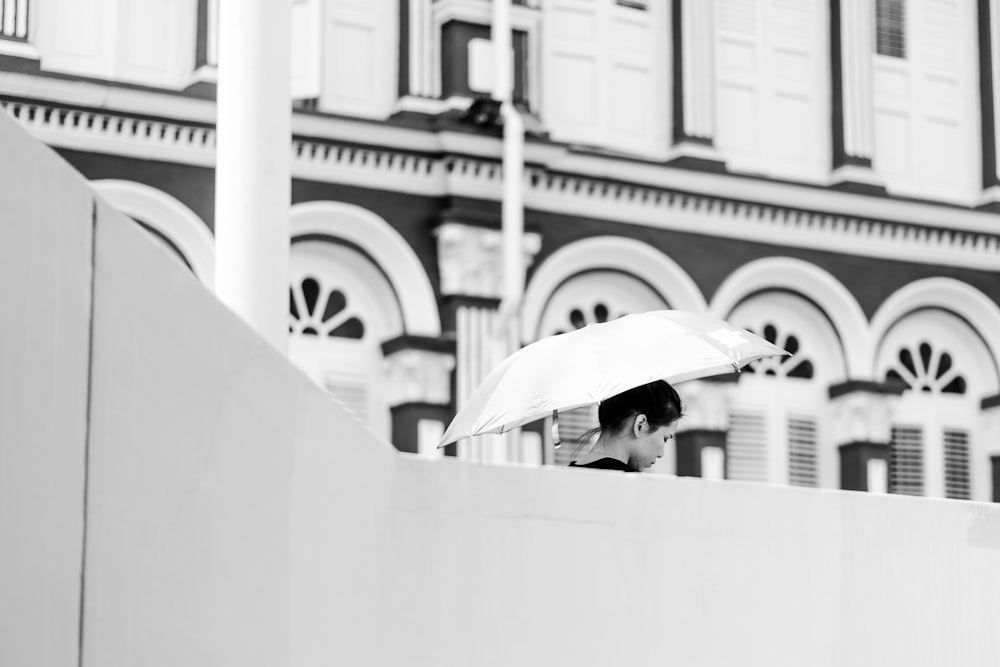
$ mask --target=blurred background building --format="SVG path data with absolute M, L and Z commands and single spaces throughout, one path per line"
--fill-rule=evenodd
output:
M 514 106 L 525 127 L 522 258 L 526 277 L 515 320 L 520 343 L 638 311 L 672 308 L 711 312 L 787 348 L 795 356 L 759 363 L 738 375 L 679 386 L 688 407 L 674 456 L 657 465 L 662 473 L 977 500 L 1000 500 L 1000 167 L 997 160 L 999 0 L 515 0 L 511 11 Z M 503 321 L 502 118 L 493 90 L 492 9 L 488 0 L 293 0 L 289 355 L 305 372 L 401 450 L 435 456 L 437 439 L 458 405 L 505 351 L 496 334 Z M 213 288 L 218 0 L 0 0 L 0 101 L 8 113 L 80 171 L 106 199 L 161 240 L 208 290 Z M 566 463 L 574 444 L 553 451 L 545 424 L 537 424 L 514 442 L 463 444 L 447 454 L 486 460 Z M 591 425 L 591 410 L 562 415 L 565 440 Z

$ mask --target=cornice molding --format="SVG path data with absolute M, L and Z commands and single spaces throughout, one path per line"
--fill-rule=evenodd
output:
M 919 263 L 1000 271 L 1000 218 L 996 214 L 957 207 L 832 191 L 814 187 L 724 174 L 689 171 L 652 163 L 606 156 L 576 154 L 550 144 L 528 145 L 524 203 L 530 209 L 760 243 Z M 293 177 L 429 196 L 461 196 L 496 201 L 502 196 L 499 140 L 452 132 L 435 133 L 366 122 L 312 116 L 296 126 L 291 148 Z M 0 104 L 38 139 L 57 147 L 209 167 L 215 164 L 215 130 L 209 123 L 154 119 L 102 110 L 71 109 L 41 102 L 0 100 Z M 400 146 L 359 146 L 380 133 L 382 142 L 397 136 Z M 308 125 L 307 137 L 299 134 L 299 125 Z M 365 130 L 351 135 L 350 128 Z

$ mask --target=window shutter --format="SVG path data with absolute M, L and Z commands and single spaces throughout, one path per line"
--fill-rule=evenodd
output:
M 967 500 L 971 498 L 970 479 L 969 446 L 969 432 L 962 430 L 944 429 L 944 456 L 945 494 L 946 498 Z
M 889 456 L 889 492 L 893 493 L 918 496 L 922 496 L 924 491 L 923 476 L 923 432 L 921 427 L 896 427 L 892 428 Z
M 544 5 L 545 91 L 543 98 L 546 121 L 555 136 L 563 141 L 593 143 L 600 140 L 603 121 L 601 83 L 604 78 L 600 71 L 599 45 L 601 29 L 598 0 L 552 0 Z
M 395 95 L 397 82 L 396 56 L 398 51 L 396 3 L 388 0 L 327 0 L 325 4 L 326 14 L 323 19 L 321 54 L 322 81 L 319 108 L 324 111 L 376 118 L 386 117 Z
M 904 0 L 876 0 L 876 54 L 899 58 L 906 58 L 905 29 L 905 7 Z
M 292 98 L 296 100 L 318 98 L 320 94 L 320 70 L 321 54 L 320 50 L 321 10 L 319 0 L 292 0 L 291 15 L 291 76 Z
M 733 480 L 763 482 L 768 482 L 768 452 L 767 448 L 768 430 L 767 418 L 765 414 L 747 410 L 733 409 L 730 414 L 730 423 L 727 438 L 727 478 Z
M 788 416 L 789 484 L 798 486 L 813 487 L 818 486 L 817 461 L 817 428 L 815 418 L 806 416 Z

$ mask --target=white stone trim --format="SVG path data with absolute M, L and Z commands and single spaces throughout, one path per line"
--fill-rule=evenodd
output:
M 843 165 L 833 171 L 829 180 L 829 185 L 834 185 L 847 182 L 854 183 L 860 183 L 880 187 L 885 187 L 884 180 L 877 175 L 872 168 L 855 165 Z
M 527 208 L 713 236 L 877 258 L 994 271 L 1000 270 L 1000 243 L 996 214 L 957 207 L 862 195 L 751 178 L 670 168 L 659 164 L 575 154 L 565 149 L 529 143 L 526 151 L 527 171 L 525 202 Z M 501 195 L 498 140 L 486 137 L 456 133 L 429 133 L 378 124 L 315 117 L 304 124 L 325 140 L 295 139 L 291 168 L 294 177 L 429 196 L 466 196 L 498 201 Z M 147 120 L 100 111 L 71 111 L 42 104 L 6 101 L 2 105 L 36 137 L 54 146 L 211 167 L 215 158 L 215 134 L 212 128 L 168 121 Z M 377 146 L 398 137 L 403 145 L 396 148 L 360 148 L 336 144 L 336 139 L 361 143 L 378 136 Z M 727 200 L 716 199 L 719 192 L 726 192 Z M 407 148 L 420 145 L 422 149 L 410 153 Z M 435 158 L 441 151 L 455 154 Z
M 742 266 L 730 274 L 713 295 L 710 313 L 725 320 L 742 301 L 763 290 L 778 289 L 791 291 L 812 300 L 831 321 L 836 332 L 841 341 L 847 367 L 847 374 L 850 379 L 870 379 L 872 347 L 867 318 L 854 296 L 843 284 L 823 269 L 802 260 L 785 257 L 769 257 L 756 260 Z
M 956 279 L 943 277 L 934 277 L 913 282 L 899 289 L 883 302 L 872 318 L 870 328 L 873 344 L 869 362 L 872 373 L 877 360 L 874 356 L 879 344 L 896 323 L 908 314 L 921 309 L 937 309 L 953 313 L 967 322 L 983 340 L 993 360 L 1000 360 L 1000 338 L 996 335 L 1000 330 L 1000 308 L 990 298 L 974 287 Z M 999 386 L 992 393 L 1000 392 Z
M 386 275 L 397 295 L 404 321 L 406 334 L 436 337 L 441 333 L 439 312 L 431 283 L 417 255 L 403 237 L 383 219 L 371 211 L 355 205 L 338 202 L 315 201 L 292 205 L 290 215 L 290 235 L 292 240 L 307 235 L 318 235 L 339 238 L 354 244 L 368 254 Z
M 129 216 L 134 216 L 155 229 L 174 244 L 184 256 L 201 282 L 211 290 L 214 278 L 214 238 L 207 224 L 187 206 L 167 193 L 147 185 L 123 180 L 108 179 L 91 181 L 92 188 L 116 209 Z
M 41 54 L 37 47 L 30 43 L 13 40 L 0 38 L 0 54 L 22 58 L 38 60 L 41 58 Z
M 386 390 L 384 401 L 390 408 L 409 403 L 426 403 L 440 405 L 449 405 L 451 401 L 451 373 L 455 367 L 455 359 L 453 355 L 446 353 L 414 349 L 403 349 L 390 354 L 383 360 L 384 386 Z
M 579 241 L 560 248 L 544 261 L 531 278 L 526 289 L 522 307 L 522 341 L 533 341 L 546 305 L 552 295 L 565 281 L 582 272 L 596 269 L 617 270 L 641 279 L 652 287 L 673 308 L 698 312 L 707 312 L 707 303 L 695 282 L 678 264 L 658 250 L 637 240 L 615 236 L 602 236 Z

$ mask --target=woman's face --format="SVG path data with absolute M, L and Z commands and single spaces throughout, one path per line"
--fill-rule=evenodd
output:
M 628 466 L 632 469 L 641 472 L 652 466 L 656 461 L 664 455 L 665 447 L 668 441 L 673 439 L 679 422 L 675 421 L 667 425 L 656 428 L 649 427 L 648 422 L 637 427 L 634 436 L 630 441 Z

